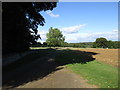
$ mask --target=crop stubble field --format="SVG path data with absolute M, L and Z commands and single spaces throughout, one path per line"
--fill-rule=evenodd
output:
M 94 48 L 85 48 L 85 49 L 79 49 L 79 48 L 70 48 L 75 50 L 85 51 L 85 52 L 94 52 L 94 53 L 98 53 L 96 55 L 92 55 L 94 59 L 95 58 L 97 61 L 100 61 L 106 63 L 106 64 L 110 64 L 110 65 L 118 67 L 118 62 L 119 61 L 118 58 L 120 57 L 118 54 L 119 53 L 119 50 L 118 49 L 94 49 Z M 120 66 L 119 66 L 120 67 Z

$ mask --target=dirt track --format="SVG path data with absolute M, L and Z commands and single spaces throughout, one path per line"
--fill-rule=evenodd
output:
M 51 74 L 50 74 L 42 79 L 37 80 L 32 82 L 30 82 L 24 85 L 22 85 L 16 88 L 98 88 L 97 86 L 88 84 L 87 82 L 86 84 L 87 81 L 83 79 L 83 78 L 78 75 L 77 75 L 71 71 L 67 69 L 62 69 L 60 70 L 55 72 Z

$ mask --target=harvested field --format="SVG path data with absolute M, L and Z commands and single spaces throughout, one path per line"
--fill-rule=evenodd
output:
M 82 49 L 75 48 L 74 50 L 78 50 L 88 52 L 93 52 L 98 54 L 94 55 L 93 54 L 93 58 L 94 58 L 99 61 L 103 62 L 107 64 L 111 64 L 110 65 L 118 67 L 118 57 L 120 57 L 118 54 L 118 49 L 96 49 L 90 48 L 86 49 L 88 48 Z M 71 48 L 69 49 L 74 49 L 72 48 Z

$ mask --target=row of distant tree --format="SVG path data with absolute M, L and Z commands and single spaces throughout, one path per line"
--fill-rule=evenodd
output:
M 96 42 L 91 42 L 77 43 L 70 43 L 64 42 L 64 44 L 59 47 L 69 47 L 82 48 L 111 48 L 112 49 L 113 48 L 118 49 L 116 48 L 120 48 L 120 41 L 108 41 L 107 44 L 108 45 L 104 47 L 104 45 L 100 45 L 95 43 Z M 45 42 L 43 42 L 43 44 L 39 42 L 34 45 L 31 46 L 34 47 L 52 47 L 52 44 L 51 46 L 49 45 Z
M 72 47 L 87 48 L 119 48 L 120 46 L 120 41 L 115 41 L 107 40 L 107 39 L 102 37 L 98 38 L 97 38 L 95 42 L 91 42 L 77 43 L 70 43 L 64 42 L 65 40 L 65 38 L 60 30 L 56 28 L 52 28 L 52 26 L 49 30 L 49 31 L 46 35 L 47 39 L 45 43 L 44 41 L 42 45 L 40 42 L 36 43 L 33 45 L 31 46 L 36 47 L 42 47 L 40 46 L 45 47 Z
M 97 38 L 95 42 L 91 42 L 77 43 L 66 43 L 62 46 L 64 46 L 67 47 L 65 46 L 69 47 L 73 47 L 86 48 L 116 48 L 114 49 L 120 48 L 120 41 L 115 41 L 107 40 L 106 38 L 100 37 L 101 38 Z
M 106 38 L 100 37 L 102 38 L 97 38 L 95 42 L 93 42 L 93 46 L 91 47 L 96 48 L 120 48 L 120 41 L 115 41 L 107 40 Z

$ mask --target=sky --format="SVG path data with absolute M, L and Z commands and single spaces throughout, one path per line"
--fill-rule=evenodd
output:
M 49 10 L 44 12 L 40 12 L 43 17 L 45 18 L 45 22 L 46 22 L 44 26 L 39 26 L 38 30 L 38 34 L 40 34 L 42 39 L 38 41 L 43 42 L 47 41 L 46 40 L 46 33 L 48 33 L 50 27 L 57 28 L 61 31 L 62 31 L 63 36 L 65 36 L 65 42 L 71 43 L 88 42 L 93 42 L 97 39 L 95 38 L 103 37 L 107 39 L 108 40 L 117 41 L 118 39 L 118 3 L 116 2 L 58 2 L 57 5 L 58 6 L 51 11 Z

